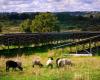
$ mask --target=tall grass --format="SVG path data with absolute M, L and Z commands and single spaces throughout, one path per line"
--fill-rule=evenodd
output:
M 27 55 L 29 56 L 23 55 L 19 57 L 17 56 L 18 57 L 9 58 L 1 57 L 0 60 L 0 80 L 99 80 L 100 78 L 100 57 L 68 57 L 66 58 L 70 58 L 74 64 L 74 66 L 67 66 L 63 68 L 56 68 L 55 61 L 57 57 L 62 57 L 61 52 L 59 52 L 59 55 L 55 54 L 55 52 L 51 51 L 47 53 L 37 54 L 39 53 L 32 55 Z M 23 65 L 22 65 L 24 69 L 23 71 L 18 71 L 20 70 L 14 71 L 10 70 L 10 72 L 6 72 L 5 69 L 5 64 L 6 60 L 9 60 L 7 59 L 11 59 L 13 60 L 17 59 L 21 60 Z M 39 66 L 35 66 L 35 68 L 32 68 L 32 60 L 37 57 L 40 58 L 42 63 L 44 64 L 44 67 L 42 68 L 37 67 Z M 53 56 L 54 58 L 54 65 L 53 69 L 47 68 L 45 64 L 48 58 L 48 56 Z

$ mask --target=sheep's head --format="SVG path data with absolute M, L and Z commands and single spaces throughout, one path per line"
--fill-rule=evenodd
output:
M 23 68 L 20 66 L 17 67 L 22 71 L 23 71 Z
M 40 64 L 40 67 L 43 67 L 43 64 Z
M 49 57 L 49 59 L 53 60 L 53 57 Z

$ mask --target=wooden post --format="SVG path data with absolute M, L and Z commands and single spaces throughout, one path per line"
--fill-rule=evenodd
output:
M 91 38 L 89 44 L 90 53 L 92 54 L 92 50 L 91 43 L 92 45 L 91 40 Z
M 98 44 L 97 46 L 98 42 L 97 42 L 97 45 L 95 42 L 96 47 L 96 51 L 98 55 L 99 53 L 99 49 Z
M 73 33 L 73 42 L 75 42 L 75 35 Z
M 72 52 L 72 49 L 70 44 L 70 52 Z
M 9 53 L 9 37 L 8 39 L 8 55 Z
M 85 44 L 82 44 L 83 48 L 82 46 L 82 49 L 85 50 Z
M 76 55 L 78 51 L 78 47 L 76 42 Z
M 18 51 L 20 54 L 20 39 L 18 39 Z

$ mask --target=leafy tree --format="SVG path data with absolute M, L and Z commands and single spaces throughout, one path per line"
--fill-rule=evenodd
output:
M 2 32 L 2 29 L 3 25 L 0 21 L 0 32 Z
M 39 15 L 36 15 L 34 21 L 33 19 L 31 28 L 32 32 L 48 32 L 57 31 L 61 30 L 59 29 L 57 17 L 53 14 L 51 13 L 39 13 Z
M 28 20 L 24 20 L 20 25 L 22 31 L 25 32 L 31 32 L 30 27 L 31 29 L 31 20 L 27 19 Z

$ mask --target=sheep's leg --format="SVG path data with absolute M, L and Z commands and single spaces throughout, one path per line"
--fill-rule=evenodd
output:
M 41 67 L 43 67 L 43 65 L 41 64 L 38 65 Z
M 6 72 L 9 71 L 9 67 L 6 66 Z
M 61 67 L 63 67 L 63 65 L 61 61 L 58 66 Z
M 60 65 L 56 64 L 56 67 L 59 68 L 59 66 Z
M 49 68 L 50 64 L 49 65 L 48 63 L 47 68 Z
M 53 66 L 54 65 L 50 64 L 46 67 L 50 67 L 53 68 Z
M 56 67 L 59 68 L 61 67 L 61 63 L 58 64 L 57 62 Z
M 53 68 L 53 66 L 54 65 L 50 64 L 51 68 Z
M 17 71 L 16 68 L 13 68 L 14 71 Z
M 34 67 L 34 64 L 31 66 Z
M 49 66 L 50 65 L 46 65 L 47 69 Z

